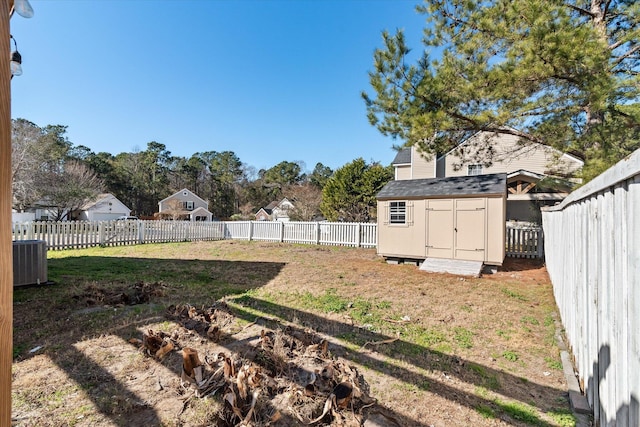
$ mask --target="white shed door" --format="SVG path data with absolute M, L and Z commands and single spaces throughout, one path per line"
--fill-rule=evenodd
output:
M 455 224 L 454 229 L 455 235 L 454 248 L 455 246 L 454 258 L 464 260 L 484 261 L 486 240 L 485 232 L 486 228 L 485 223 L 485 218 L 486 212 L 484 199 L 459 199 L 455 201 Z

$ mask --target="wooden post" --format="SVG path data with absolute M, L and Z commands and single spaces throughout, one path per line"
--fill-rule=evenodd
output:
M 11 225 L 12 179 L 11 174 L 11 108 L 10 85 L 11 81 L 10 64 L 10 44 L 9 17 L 10 3 L 14 0 L 0 0 L 0 7 L 0 426 L 11 426 L 11 380 L 12 358 L 13 284 L 13 256 Z

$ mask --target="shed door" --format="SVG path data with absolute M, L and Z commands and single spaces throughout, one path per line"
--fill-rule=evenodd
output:
M 440 200 L 427 200 L 426 207 L 426 256 L 440 258 L 453 258 L 454 237 L 453 230 L 454 226 L 453 203 L 453 199 L 442 199 Z
M 454 230 L 455 234 L 454 245 L 454 258 L 464 260 L 485 261 L 485 247 L 486 235 L 485 218 L 486 212 L 484 199 L 458 199 L 454 201 L 455 203 L 455 223 Z

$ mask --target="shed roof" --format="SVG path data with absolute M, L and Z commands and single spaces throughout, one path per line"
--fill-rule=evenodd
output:
M 409 147 L 407 148 L 403 148 L 399 151 L 397 153 L 392 163 L 392 165 L 408 164 L 411 164 L 411 148 Z
M 502 173 L 500 174 L 490 174 L 470 176 L 463 176 L 443 178 L 425 179 L 399 180 L 389 182 L 377 195 L 377 199 L 412 198 L 445 197 L 448 196 L 471 196 L 478 195 L 482 196 L 495 195 L 506 195 L 506 174 Z

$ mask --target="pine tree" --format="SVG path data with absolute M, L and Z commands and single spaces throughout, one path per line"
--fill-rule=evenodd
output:
M 524 142 L 539 142 L 585 159 L 584 177 L 590 178 L 640 146 L 640 3 L 632 0 L 491 0 L 482 2 L 463 0 L 429 0 L 417 10 L 428 17 L 424 40 L 427 50 L 414 66 L 405 63 L 409 50 L 402 31 L 395 34 L 383 33 L 384 48 L 376 50 L 370 78 L 375 97 L 363 93 L 370 122 L 384 134 L 403 139 L 407 145 L 416 145 L 427 155 L 445 152 L 478 131 L 514 134 Z M 429 58 L 429 49 L 442 49 L 442 55 L 436 59 Z

